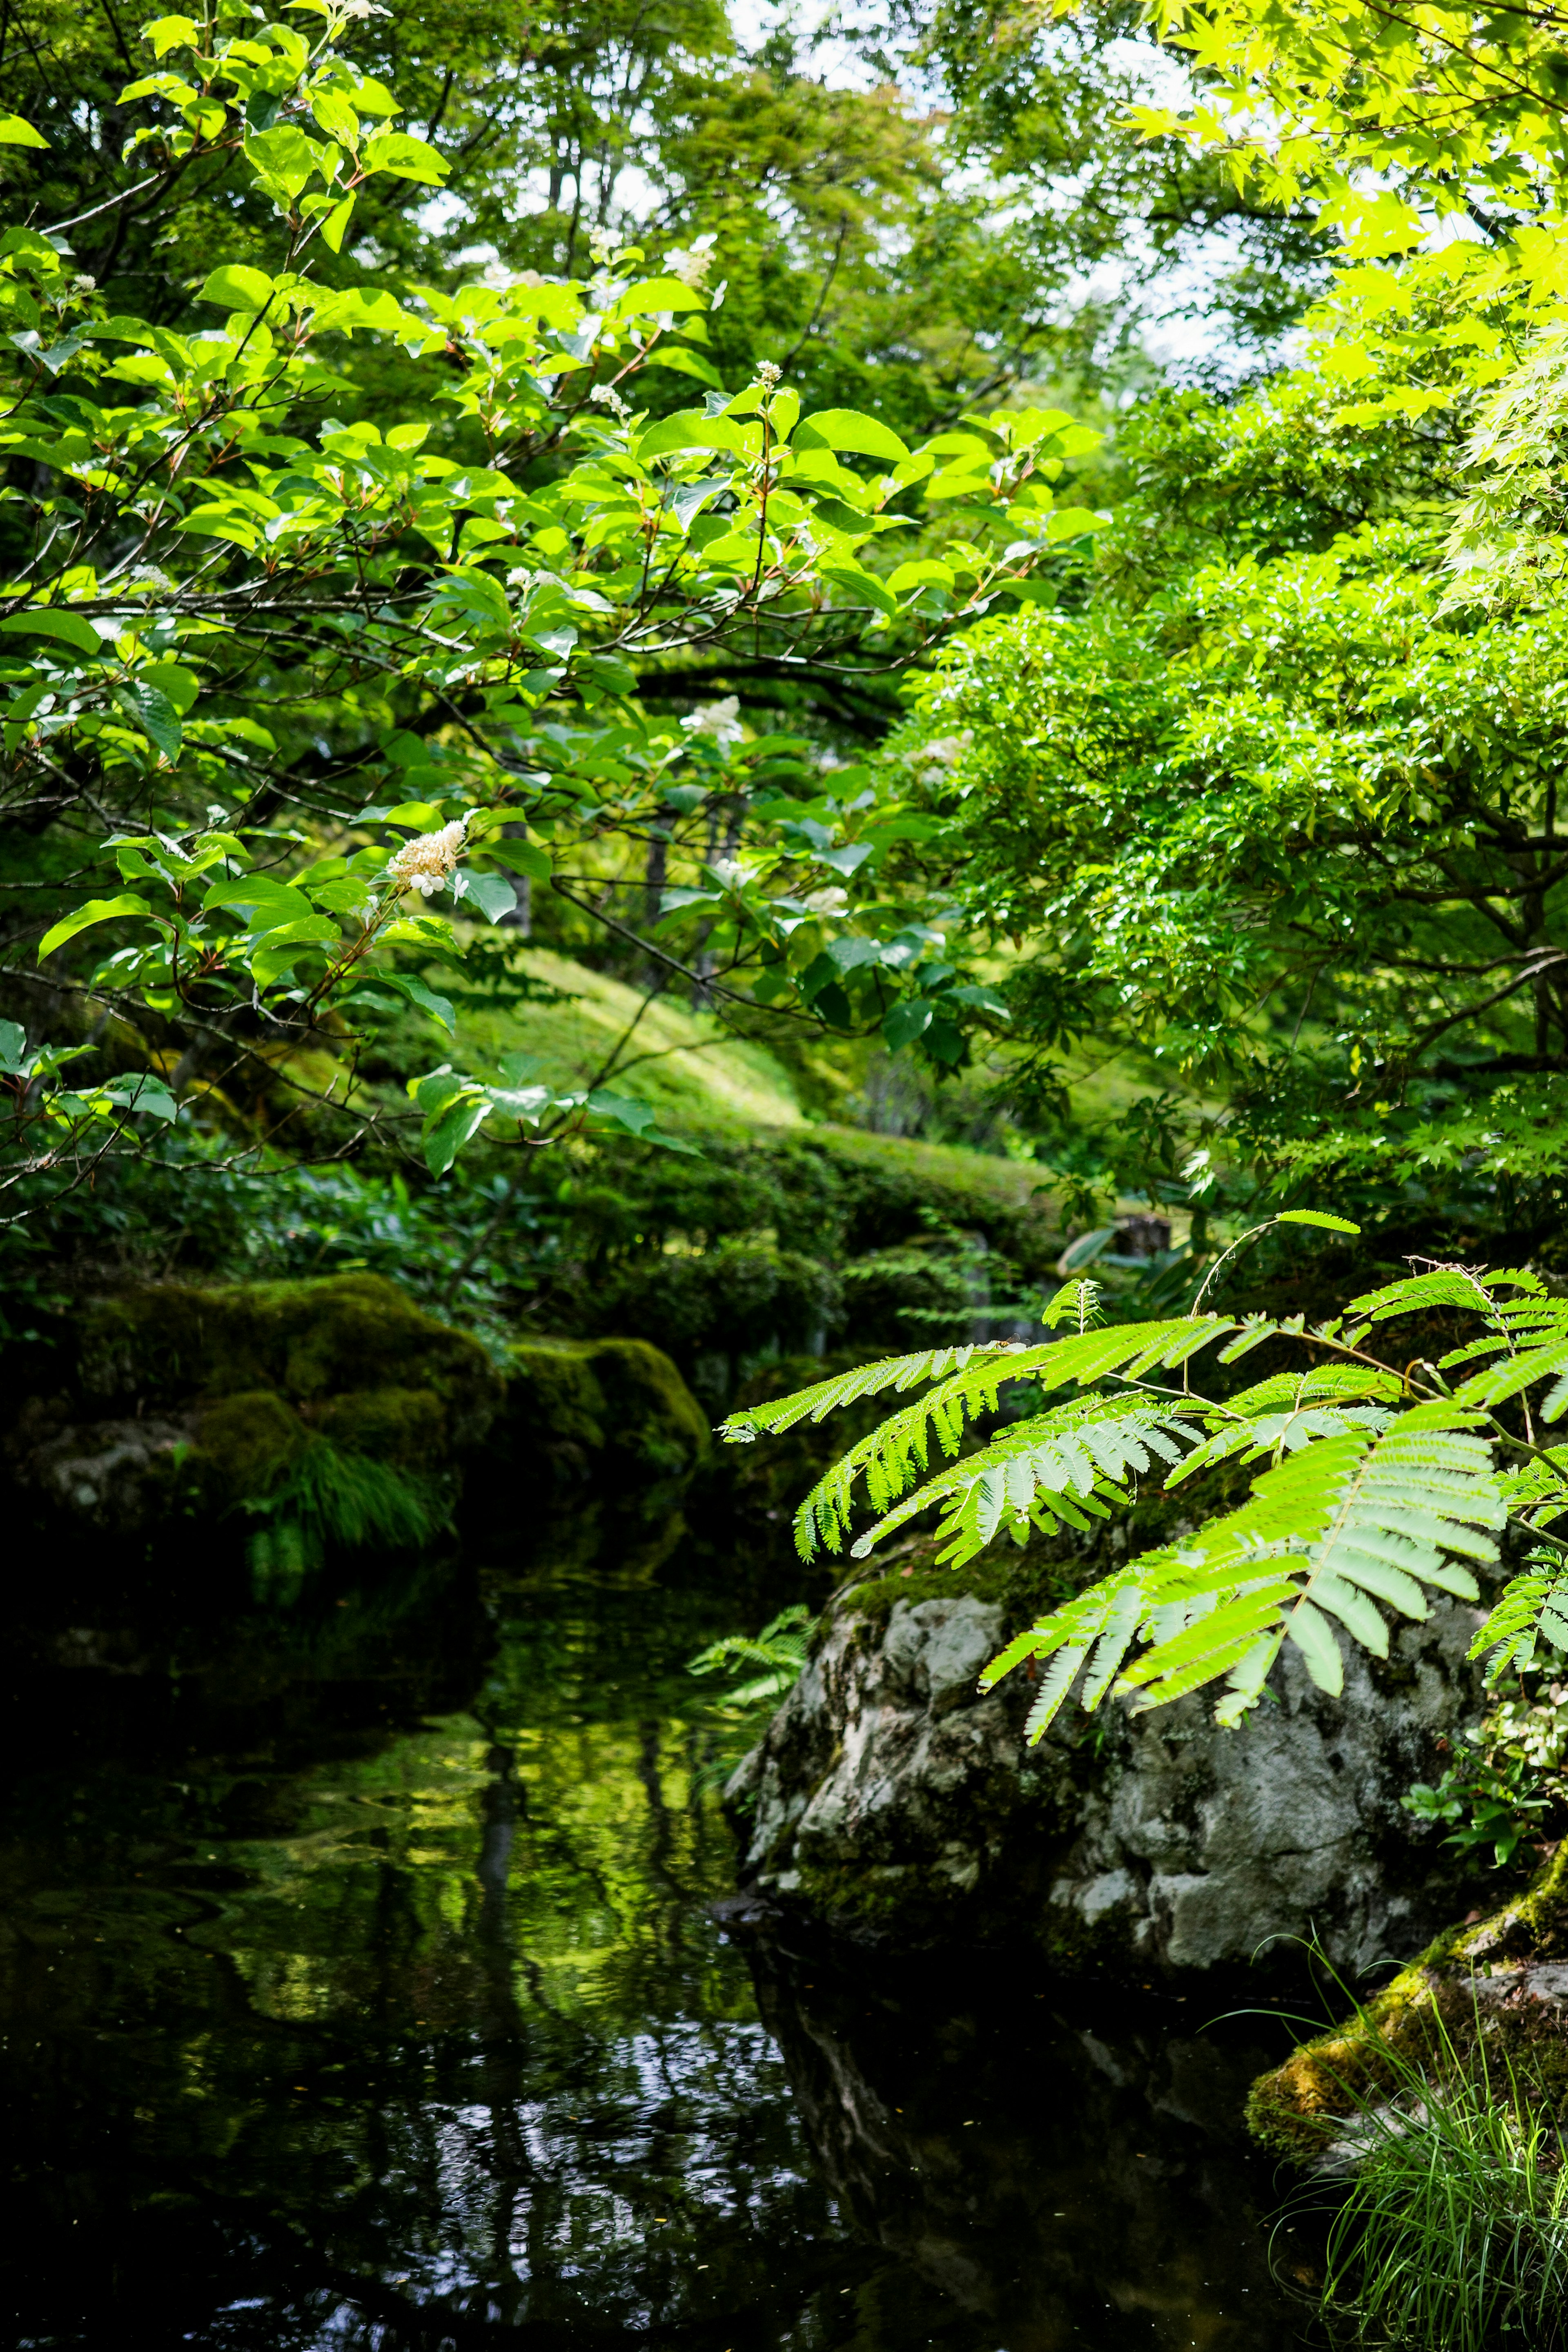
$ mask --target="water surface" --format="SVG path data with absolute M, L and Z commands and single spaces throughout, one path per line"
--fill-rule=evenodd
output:
M 125 1635 L 76 1627 L 24 1664 L 4 1801 L 0 2024 L 12 2161 L 4 2291 L 14 2341 L 41 2347 L 198 2344 L 257 2352 L 321 2347 L 617 2347 L 1036 2352 L 1077 2346 L 1275 2352 L 1299 2335 L 1299 2311 L 1270 2284 L 1259 2217 L 1274 2191 L 1236 2133 L 1246 2081 L 1279 2047 L 1254 2025 L 1205 2032 L 1202 1998 L 1092 2003 L 1006 1958 L 836 1950 L 722 1926 L 709 1906 L 731 1886 L 734 1849 L 712 1792 L 712 1731 L 683 1662 L 714 1633 L 767 1612 L 731 1576 L 676 1591 L 662 1583 L 574 1570 L 483 1582 L 472 1637 L 427 1645 L 417 1621 L 371 1655 L 330 1624 L 298 1674 L 264 1647 L 183 1675 Z

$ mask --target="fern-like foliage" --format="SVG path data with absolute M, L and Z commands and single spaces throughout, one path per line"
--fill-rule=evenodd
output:
M 775 1703 L 792 1689 L 805 1669 L 816 1624 L 805 1604 L 789 1604 L 754 1636 L 723 1635 L 688 1662 L 688 1672 L 697 1675 L 752 1670 L 752 1678 L 725 1692 L 722 1704 L 732 1709 L 749 1709 L 763 1703 Z
M 1487 1679 L 1495 1683 L 1505 1670 L 1523 1671 L 1533 1664 L 1542 1634 L 1559 1652 L 1568 1652 L 1568 1564 L 1561 1553 L 1531 1553 L 1526 1572 L 1511 1580 L 1470 1645 L 1471 1659 L 1487 1656 Z
M 1474 1566 L 1492 1567 L 1510 1522 L 1534 1540 L 1530 1570 L 1510 1583 L 1475 1641 L 1490 1678 L 1530 1662 L 1542 1637 L 1568 1649 L 1568 1448 L 1542 1444 L 1537 1429 L 1568 1411 L 1568 1309 L 1531 1270 L 1431 1266 L 1354 1298 L 1345 1314 L 1318 1327 L 1201 1313 L 1132 1325 L 1098 1325 L 1092 1285 L 1070 1283 L 1045 1310 L 1047 1327 L 1079 1327 L 1037 1347 L 1004 1343 L 887 1360 L 732 1419 L 722 1433 L 733 1442 L 816 1419 L 862 1396 L 927 1387 L 844 1454 L 803 1502 L 795 1526 L 802 1553 L 841 1549 L 862 1497 L 877 1517 L 850 1547 L 858 1559 L 908 1520 L 934 1510 L 942 1560 L 961 1569 L 1004 1532 L 1019 1544 L 1108 1517 L 1147 1480 L 1190 1486 L 1200 1515 L 1203 1475 L 1227 1463 L 1258 1467 L 1245 1502 L 1210 1517 L 1191 1537 L 1129 1560 L 1021 1633 L 984 1672 L 983 1688 L 1025 1665 L 1038 1682 L 1026 1728 L 1037 1739 L 1071 1694 L 1090 1711 L 1113 1691 L 1142 1710 L 1218 1682 L 1217 1719 L 1235 1725 L 1256 1705 L 1282 1647 L 1290 1643 L 1320 1688 L 1342 1689 L 1345 1638 L 1377 1655 L 1388 1654 L 1389 1612 L 1422 1620 L 1437 1594 L 1478 1601 Z M 1300 1347 L 1308 1360 L 1226 1396 L 1193 1385 L 1193 1365 L 1205 1348 L 1231 1363 L 1267 1339 Z M 975 1445 L 975 1423 L 996 1411 L 1004 1383 L 1022 1378 L 1064 1400 Z M 1446 1336 L 1436 1362 L 1412 1354 L 1399 1332 L 1388 1361 L 1377 1350 L 1383 1327 L 1415 1317 L 1426 1345 L 1435 1320 Z M 945 1461 L 932 1472 L 932 1436 Z
M 795 1536 L 802 1558 L 811 1559 L 821 1542 L 837 1553 L 852 1521 L 854 1484 L 864 1474 L 870 1506 L 885 1512 L 929 1466 L 931 1435 L 950 1459 L 959 1452 L 966 1423 L 997 1410 L 1001 1385 L 1008 1380 L 1029 1379 L 1046 1389 L 1089 1384 L 1114 1374 L 1128 1380 L 1143 1379 L 1155 1370 L 1179 1369 L 1210 1341 L 1242 1329 L 1235 1322 L 1210 1315 L 1094 1329 L 1038 1347 L 1003 1342 L 881 1360 L 818 1384 L 795 1396 L 743 1411 L 721 1423 L 721 1433 L 728 1442 L 752 1442 L 759 1433 L 784 1431 L 808 1418 L 816 1421 L 862 1396 L 913 1387 L 923 1378 L 938 1383 L 848 1451 L 808 1495 L 795 1515 Z

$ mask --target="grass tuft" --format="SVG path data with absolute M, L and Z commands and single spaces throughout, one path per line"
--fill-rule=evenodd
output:
M 247 1502 L 245 1508 L 263 1522 L 252 1533 L 247 1549 L 253 1591 L 258 1601 L 291 1606 L 305 1581 L 332 1549 L 416 1550 L 429 1542 L 447 1522 L 447 1513 L 432 1483 L 318 1438 L 304 1446 L 268 1493 Z
M 1325 2316 L 1349 2327 L 1358 2347 L 1420 2347 L 1422 2352 L 1563 2352 L 1568 2342 L 1568 2153 L 1548 2095 L 1535 2080 L 1487 2053 L 1479 2031 L 1472 2055 L 1464 2061 L 1438 2021 L 1442 2042 L 1430 2071 L 1393 2049 L 1386 2053 L 1393 2084 L 1382 2097 L 1359 2094 L 1352 2116 L 1336 2127 L 1354 2169 L 1329 2220 L 1321 2301 Z

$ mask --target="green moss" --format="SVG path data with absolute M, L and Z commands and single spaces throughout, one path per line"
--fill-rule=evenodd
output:
M 437 1473 L 450 1465 L 452 1454 L 447 1402 L 432 1388 L 384 1388 L 333 1395 L 308 1411 L 310 1429 L 341 1450 L 415 1472 Z
M 907 1548 L 907 1557 L 892 1556 L 883 1572 L 850 1585 L 843 1591 L 843 1605 L 871 1625 L 883 1626 L 900 1600 L 913 1606 L 931 1599 L 972 1595 L 984 1603 L 1001 1606 L 1008 1624 L 1028 1622 L 1070 1595 L 1079 1580 L 1076 1559 L 1035 1536 L 1022 1550 L 1010 1542 L 998 1543 L 959 1571 L 937 1564 L 935 1538 L 918 1538 Z
M 297 1404 L 361 1388 L 429 1388 L 469 1419 L 495 1407 L 496 1381 L 480 1345 L 422 1311 L 379 1275 L 336 1275 L 316 1282 L 237 1282 L 206 1289 L 182 1282 L 163 1282 L 86 1303 L 78 1318 L 78 1384 L 104 1405 L 197 1397 L 231 1397 L 266 1387 Z
M 1465 2060 L 1475 2047 L 1479 2024 L 1472 1987 L 1476 1977 L 1490 1975 L 1493 1962 L 1558 1958 L 1568 1951 L 1568 1844 L 1565 1840 L 1524 1892 L 1478 1923 L 1448 1928 L 1350 2021 L 1301 2044 L 1284 2063 L 1253 2084 L 1246 2114 L 1252 2135 L 1275 2152 L 1300 2161 L 1321 2151 L 1325 2136 L 1363 2101 L 1392 2090 L 1396 2080 L 1394 2054 L 1423 2067 Z M 1537 2008 L 1511 2016 L 1489 2006 L 1484 2021 L 1489 2048 L 1515 2057 L 1528 2054 L 1536 2078 L 1568 2087 L 1568 2042 Z
M 706 1419 L 670 1360 L 647 1340 L 619 1339 L 590 1341 L 530 1339 L 514 1347 L 509 1362 L 505 1404 L 485 1450 L 490 1466 L 545 1475 L 552 1483 L 572 1485 L 606 1476 L 612 1485 L 661 1489 L 688 1477 L 708 1453 L 712 1441 Z
M 190 1469 L 200 1476 L 214 1507 L 219 1509 L 268 1490 L 307 1444 L 307 1433 L 299 1418 L 276 1393 L 259 1390 L 205 1406 L 195 1423 L 196 1441 L 190 1461 Z
M 306 1408 L 347 1392 L 417 1389 L 434 1393 L 444 1410 L 446 1444 L 461 1448 L 481 1435 L 499 1402 L 500 1383 L 479 1343 L 417 1309 L 391 1282 L 365 1274 L 308 1281 L 212 1286 L 162 1283 L 84 1303 L 73 1325 L 77 1351 L 74 1383 L 101 1413 L 268 1391 Z
M 479 1344 L 421 1311 L 389 1282 L 362 1274 L 319 1280 L 201 1287 L 185 1282 L 142 1286 L 86 1302 L 62 1323 L 50 1367 L 61 1385 L 47 1400 L 47 1425 L 79 1432 L 88 1460 L 99 1423 L 146 1431 L 145 1445 L 118 1438 L 112 1507 L 121 1528 L 207 1544 L 215 1523 L 240 1528 L 237 1512 L 273 1500 L 307 1458 L 343 1465 L 342 1478 L 399 1479 L 435 1489 L 488 1428 L 501 1397 L 501 1381 Z M 47 1479 L 32 1478 L 38 1534 L 49 1535 L 61 1516 Z M 100 1512 L 92 1481 L 71 1510 Z M 450 1486 L 441 1485 L 442 1515 L 450 1505 Z

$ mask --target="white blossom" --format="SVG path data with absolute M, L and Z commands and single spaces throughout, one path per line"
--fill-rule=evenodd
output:
M 444 887 L 463 848 L 466 830 L 465 820 L 449 822 L 440 832 L 419 835 L 405 844 L 388 862 L 386 876 L 405 893 L 417 892 L 426 898 Z
M 707 278 L 716 257 L 712 250 L 715 241 L 714 233 L 709 232 L 697 238 L 689 248 L 676 248 L 668 254 L 665 260 L 665 271 L 690 289 L 700 291 L 705 286 Z
M 910 756 L 915 761 L 923 762 L 917 772 L 919 783 L 929 788 L 944 782 L 946 773 L 967 751 L 973 740 L 973 730 L 966 729 L 960 733 L 933 740 Z
M 740 719 L 738 697 L 731 696 L 688 715 L 681 721 L 682 728 L 690 734 L 710 736 L 721 750 L 742 740 L 744 730 Z
M 388 16 L 393 12 L 388 8 L 375 4 L 375 0 L 336 0 L 338 15 L 344 18 L 359 21 L 368 19 L 373 16 Z
M 847 891 L 837 886 L 820 889 L 806 896 L 801 902 L 811 912 L 826 916 L 837 915 L 845 911 L 848 904 Z
M 589 395 L 592 402 L 608 407 L 618 420 L 625 421 L 632 415 L 631 407 L 613 384 L 600 383 L 594 386 Z
M 780 366 L 771 362 L 764 361 L 758 363 L 755 373 L 754 382 L 764 393 L 771 393 L 780 381 L 783 372 Z

